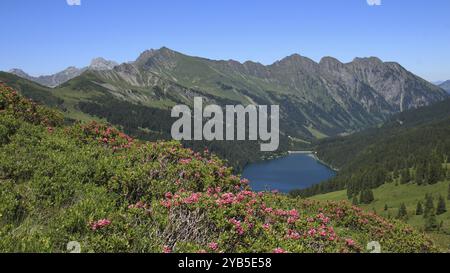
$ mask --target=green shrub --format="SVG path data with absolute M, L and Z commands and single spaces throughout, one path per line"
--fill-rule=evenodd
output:
M 100 123 L 78 124 L 71 127 L 62 127 L 58 114 L 23 99 L 0 84 L 0 252 L 68 252 L 67 244 L 72 241 L 79 241 L 82 252 L 348 252 L 363 252 L 368 241 L 378 240 L 386 252 L 430 252 L 436 249 L 424 235 L 397 221 L 390 222 L 374 214 L 367 214 L 348 203 L 322 203 L 292 198 L 274 193 L 256 193 L 248 190 L 247 181 L 233 175 L 220 159 L 206 152 L 202 154 L 183 148 L 179 142 L 143 142 L 132 139 L 115 128 Z

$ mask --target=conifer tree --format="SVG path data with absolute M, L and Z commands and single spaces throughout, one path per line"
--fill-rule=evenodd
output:
M 442 165 L 440 161 L 434 160 L 429 164 L 428 169 L 428 176 L 427 183 L 430 184 L 434 184 L 441 180 L 442 176 Z
M 420 200 L 417 204 L 416 211 L 416 215 L 423 215 L 423 206 L 421 201 Z
M 359 204 L 357 195 L 356 194 L 353 196 L 352 203 L 354 205 L 358 205 Z
M 367 192 L 367 202 L 370 203 L 374 201 L 374 195 L 372 190 L 370 189 L 368 189 Z
M 396 180 L 399 176 L 399 172 L 397 168 L 395 168 L 395 169 L 392 175 L 393 175 L 393 180 Z
M 428 218 L 426 219 L 425 226 L 425 231 L 432 231 L 437 230 L 439 226 L 435 215 L 434 210 L 430 213 L 430 214 Z
M 407 211 L 406 207 L 404 203 L 402 203 L 399 209 L 397 217 L 399 219 L 407 219 Z
M 369 204 L 374 201 L 374 197 L 373 192 L 371 189 L 365 189 L 361 191 L 360 198 L 359 202 L 362 204 Z
M 408 168 L 407 168 L 402 171 L 401 180 L 401 184 L 405 184 L 410 182 L 411 178 L 410 177 L 410 173 Z
M 359 199 L 359 203 L 364 204 L 366 204 L 366 197 L 365 190 L 362 190 L 360 193 Z
M 447 198 L 447 200 L 450 200 L 450 184 L 449 184 Z
M 389 205 L 385 204 L 384 209 L 384 211 L 388 211 L 388 206 Z
M 425 218 L 431 216 L 429 215 L 434 214 L 435 209 L 434 206 L 433 199 L 432 195 L 428 194 L 427 193 L 426 198 L 425 196 L 426 200 L 424 212 L 424 216 Z
M 447 211 L 446 208 L 446 203 L 445 199 L 441 196 L 439 196 L 439 199 L 436 211 L 437 216 L 438 215 L 440 215 L 446 212 Z
M 426 167 L 425 167 L 424 163 L 419 163 L 417 167 L 416 166 L 415 182 L 419 185 L 423 185 L 425 182 L 426 171 Z

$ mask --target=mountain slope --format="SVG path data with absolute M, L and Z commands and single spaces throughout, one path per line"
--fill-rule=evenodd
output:
M 109 61 L 102 58 L 94 58 L 89 66 L 84 68 L 69 67 L 64 70 L 59 72 L 52 75 L 48 75 L 36 77 L 31 76 L 22 70 L 18 69 L 13 69 L 8 72 L 18 76 L 35 82 L 41 85 L 49 87 L 54 87 L 58 86 L 63 83 L 80 75 L 87 70 L 109 70 L 118 64 L 113 61 Z
M 446 81 L 440 84 L 439 87 L 443 89 L 449 93 L 450 93 L 450 80 Z
M 275 104 L 280 105 L 282 115 L 281 130 L 290 136 L 311 140 L 316 138 L 318 134 L 328 136 L 351 132 L 381 122 L 390 114 L 431 104 L 447 97 L 444 91 L 412 74 L 396 63 L 384 63 L 375 58 L 357 59 L 351 63 L 343 64 L 333 58 L 325 58 L 319 63 L 298 55 L 292 55 L 269 66 L 248 62 L 242 64 L 235 61 L 217 61 L 185 55 L 165 48 L 143 52 L 134 63 L 123 64 L 107 71 L 92 71 L 87 79 L 77 80 L 99 85 L 115 97 L 133 102 L 156 107 L 166 107 L 179 103 L 191 103 L 194 96 L 202 95 L 211 102 L 222 104 Z
M 0 72 L 0 81 L 12 86 L 22 94 L 35 101 L 62 110 L 67 123 L 72 123 L 76 121 L 107 121 L 122 128 L 126 133 L 143 140 L 171 140 L 170 130 L 175 119 L 171 118 L 170 109 L 161 106 L 155 107 L 150 104 L 144 105 L 137 101 L 129 101 L 113 95 L 105 88 L 98 84 L 98 81 L 92 82 L 85 79 L 92 79 L 92 71 L 86 71 L 83 77 L 77 78 L 72 81 L 57 88 L 49 88 L 36 83 L 5 72 Z M 236 172 L 240 172 L 248 163 L 288 151 L 288 139 L 281 134 L 279 151 L 272 153 L 261 153 L 258 141 L 240 141 L 238 149 L 235 143 L 227 141 L 183 141 L 184 146 L 192 148 L 197 151 L 203 151 L 206 147 L 213 152 L 228 160 L 228 164 L 234 168 Z M 159 86 L 152 89 L 158 96 L 153 97 L 151 102 L 155 103 L 163 93 Z M 175 85 L 176 90 L 190 90 Z M 173 104 L 173 97 L 167 104 Z
M 450 180 L 450 167 L 447 163 L 450 155 L 450 116 L 450 100 L 446 100 L 431 106 L 404 112 L 394 116 L 386 124 L 379 128 L 374 128 L 344 137 L 332 138 L 318 142 L 315 149 L 319 158 L 331 165 L 340 169 L 338 175 L 332 179 L 304 190 L 294 191 L 293 195 L 311 196 L 345 189 L 348 198 L 362 198 L 362 193 L 366 192 L 392 182 L 405 184 L 432 185 L 441 181 Z
M 319 158 L 327 163 L 340 170 L 337 176 L 331 180 L 296 193 L 306 196 L 346 189 L 350 198 L 365 189 L 376 188 L 385 183 L 396 179 L 407 170 L 411 178 L 404 182 L 435 183 L 444 178 L 446 170 L 439 166 L 446 162 L 450 152 L 450 139 L 446 136 L 450 135 L 450 100 L 448 99 L 434 105 L 404 112 L 394 116 L 380 128 L 373 128 L 348 136 L 327 139 L 316 143 L 315 149 Z M 418 177 L 417 169 L 424 169 L 421 173 L 424 177 Z M 434 177 L 426 177 L 430 175 Z
M 402 184 L 390 183 L 381 186 L 373 191 L 374 197 L 374 201 L 369 204 L 360 204 L 359 206 L 367 211 L 373 212 L 375 210 L 380 215 L 389 219 L 397 217 L 400 208 L 403 203 L 406 206 L 407 216 L 404 221 L 409 224 L 420 230 L 424 230 L 426 226 L 427 220 L 423 215 L 417 215 L 417 206 L 418 202 L 426 203 L 425 197 L 428 195 L 432 196 L 434 200 L 434 205 L 436 205 L 440 195 L 444 197 L 448 194 L 448 190 L 450 186 L 450 180 L 445 182 L 429 185 Z M 444 252 L 450 251 L 450 235 L 448 232 L 450 229 L 450 209 L 446 212 L 436 216 L 436 223 L 442 223 L 440 230 L 432 230 L 427 232 L 434 242 L 441 247 Z M 321 201 L 338 201 L 347 200 L 347 192 L 345 190 L 313 196 L 311 199 Z
M 57 95 L 53 90 L 47 87 L 26 79 L 22 77 L 17 76 L 13 74 L 0 71 L 0 82 L 3 82 L 19 91 L 22 95 L 37 102 L 47 105 L 51 107 L 63 107 L 65 101 Z
M 348 165 L 366 151 L 368 147 L 376 147 L 378 143 L 388 143 L 392 143 L 392 140 L 398 138 L 403 135 L 424 133 L 430 136 L 423 141 L 436 144 L 440 143 L 443 144 L 447 141 L 445 137 L 441 138 L 426 130 L 432 128 L 437 131 L 447 130 L 450 129 L 450 119 L 449 115 L 450 111 L 450 99 L 448 99 L 430 106 L 403 112 L 392 116 L 381 127 L 373 128 L 348 136 L 342 137 L 332 138 L 318 142 L 316 147 L 319 157 L 334 166 L 341 169 Z M 419 147 L 409 147 L 412 154 L 416 148 L 423 149 Z M 450 153 L 450 149 L 444 149 L 445 152 Z M 346 157 L 339 156 L 346 153 Z M 401 156 L 407 157 L 407 155 L 399 154 Z M 382 147 L 379 148 L 380 152 L 382 152 Z
M 441 246 L 447 251 L 450 238 L 448 231 L 450 224 L 449 212 L 437 212 L 438 199 L 442 203 L 448 202 L 450 191 L 450 166 L 449 162 L 450 150 L 450 99 L 434 104 L 434 105 L 404 112 L 393 116 L 381 127 L 369 129 L 349 136 L 326 139 L 317 143 L 315 149 L 319 158 L 328 164 L 340 169 L 336 177 L 327 181 L 304 190 L 293 191 L 291 195 L 296 196 L 310 197 L 317 200 L 353 200 L 354 204 L 359 204 L 368 211 L 376 210 L 382 216 L 396 217 L 402 205 L 406 206 L 406 212 L 404 220 L 421 229 L 426 229 Z M 421 201 L 423 207 L 427 199 L 426 193 L 433 197 L 434 206 L 433 211 L 427 218 L 422 215 L 416 215 L 415 209 Z
M 233 175 L 220 159 L 207 153 L 197 153 L 183 148 L 177 142 L 141 142 L 131 138 L 114 128 L 99 123 L 79 124 L 64 128 L 60 114 L 24 99 L 13 90 L 0 83 L 0 252 L 67 252 L 68 242 L 79 242 L 82 253 L 99 252 L 167 252 L 255 253 L 282 252 L 365 252 L 367 242 L 375 240 L 383 242 L 382 252 L 434 252 L 438 250 L 424 234 L 399 221 L 386 219 L 371 213 L 366 213 L 346 202 L 316 202 L 291 198 L 273 193 L 256 193 L 248 190 L 247 182 Z

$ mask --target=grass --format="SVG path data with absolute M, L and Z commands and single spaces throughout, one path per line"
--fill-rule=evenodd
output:
M 421 216 L 416 216 L 415 213 L 417 202 L 420 201 L 424 202 L 425 193 L 432 194 L 435 200 L 435 207 L 437 204 L 437 198 L 441 195 L 447 197 L 450 180 L 432 185 L 420 186 L 413 184 L 398 185 L 395 183 L 388 183 L 374 190 L 375 201 L 368 205 L 359 205 L 364 209 L 368 211 L 374 211 L 378 214 L 385 217 L 395 217 L 401 204 L 405 203 L 408 213 L 408 218 L 407 223 L 422 231 L 425 224 L 425 219 Z M 439 223 L 442 221 L 443 225 L 439 232 L 429 232 L 428 234 L 442 250 L 450 251 L 450 201 L 447 201 L 447 212 L 436 217 Z M 347 199 L 347 195 L 345 190 L 314 196 L 309 199 L 321 201 L 330 200 L 334 201 Z M 384 210 L 386 204 L 389 210 Z
M 324 134 L 311 126 L 307 127 L 307 128 L 312 135 L 316 138 L 318 139 L 322 139 L 327 137 L 328 136 Z

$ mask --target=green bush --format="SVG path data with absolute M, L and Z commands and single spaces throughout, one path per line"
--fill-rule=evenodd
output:
M 233 175 L 219 158 L 206 152 L 202 154 L 183 148 L 179 142 L 143 142 L 135 140 L 105 124 L 93 123 L 62 127 L 58 114 L 24 100 L 8 88 L 0 87 L 0 252 L 67 252 L 67 242 L 76 241 L 80 243 L 82 252 L 357 252 L 365 251 L 366 242 L 377 240 L 381 242 L 385 252 L 428 252 L 436 250 L 424 235 L 397 221 L 391 222 L 373 214 L 367 214 L 347 203 L 318 203 L 271 193 L 256 193 L 248 190 L 247 181 Z

